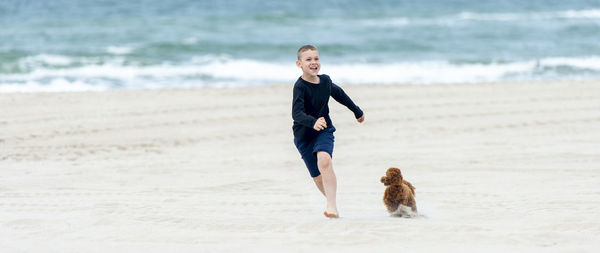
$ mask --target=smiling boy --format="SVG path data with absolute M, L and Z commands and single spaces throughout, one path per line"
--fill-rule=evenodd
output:
M 330 96 L 351 110 L 359 123 L 364 122 L 364 113 L 341 88 L 332 82 L 328 75 L 319 75 L 320 65 L 319 54 L 317 48 L 311 45 L 303 45 L 297 52 L 298 59 L 295 64 L 302 70 L 302 76 L 298 78 L 293 89 L 293 99 L 292 110 L 294 142 L 317 187 L 326 198 L 327 203 L 324 215 L 330 218 L 339 218 L 336 201 L 337 181 L 332 165 L 332 158 L 335 128 L 329 116 L 328 100 Z

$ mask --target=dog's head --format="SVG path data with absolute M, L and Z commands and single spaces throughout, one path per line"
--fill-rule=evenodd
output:
M 400 169 L 396 168 L 389 168 L 386 173 L 386 176 L 383 176 L 380 181 L 386 186 L 390 185 L 401 184 L 401 183 L 403 180 L 403 178 Z

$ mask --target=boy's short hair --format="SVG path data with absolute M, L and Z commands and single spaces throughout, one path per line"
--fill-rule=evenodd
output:
M 305 45 L 301 46 L 298 50 L 297 55 L 299 61 L 300 59 L 300 55 L 301 53 L 309 50 L 313 50 L 317 51 L 317 48 L 315 46 L 311 45 Z

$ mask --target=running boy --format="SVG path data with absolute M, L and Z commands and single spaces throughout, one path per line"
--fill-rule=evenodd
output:
M 336 200 L 337 180 L 332 166 L 332 158 L 335 128 L 330 120 L 328 102 L 330 96 L 351 110 L 359 123 L 364 122 L 364 113 L 349 97 L 340 87 L 333 83 L 328 75 L 318 75 L 320 68 L 319 55 L 316 46 L 306 45 L 299 48 L 297 53 L 298 59 L 296 63 L 303 73 L 296 82 L 293 89 L 293 102 L 292 109 L 294 140 L 295 145 L 300 153 L 317 187 L 326 198 L 327 204 L 324 216 L 331 218 L 339 218 L 337 207 Z

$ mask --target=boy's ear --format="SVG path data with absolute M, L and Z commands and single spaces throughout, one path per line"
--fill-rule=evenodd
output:
M 297 67 L 301 67 L 301 63 L 300 60 L 297 60 L 296 63 Z

